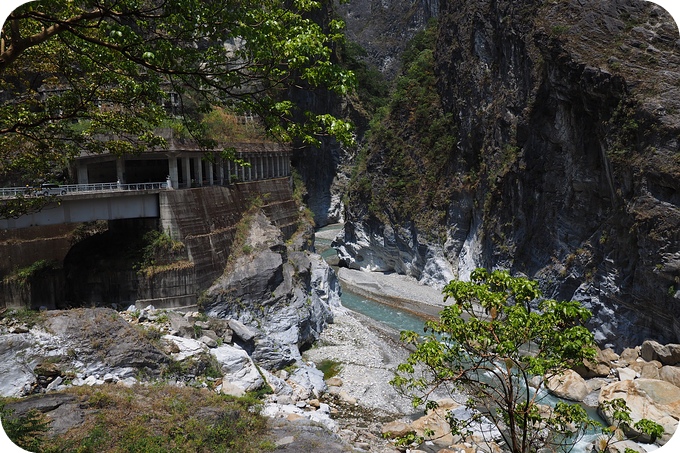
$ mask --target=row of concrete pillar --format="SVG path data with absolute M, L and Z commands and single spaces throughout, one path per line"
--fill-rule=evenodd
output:
M 208 185 L 222 185 L 237 182 L 251 181 L 281 177 L 290 176 L 290 157 L 289 153 L 273 152 L 262 152 L 258 153 L 238 153 L 237 157 L 246 163 L 246 165 L 240 165 L 230 160 L 225 160 L 218 157 L 207 159 L 202 154 L 191 156 L 178 156 L 174 154 L 167 157 L 168 181 L 172 188 L 183 188 L 198 187 Z M 77 176 L 79 185 L 89 183 L 87 162 L 79 161 L 77 165 Z M 126 160 L 119 157 L 116 161 L 116 180 L 122 183 L 127 183 L 126 178 Z M 134 160 L 128 160 L 127 165 L 134 165 Z M 158 174 L 158 168 L 154 173 Z M 159 159 L 159 164 L 163 161 Z
M 237 182 L 251 181 L 281 177 L 290 176 L 290 160 L 288 154 L 278 153 L 260 153 L 256 154 L 244 155 L 237 156 L 248 164 L 241 165 L 229 160 L 225 160 L 218 158 L 205 160 L 200 157 L 191 157 L 169 158 L 169 178 L 172 188 L 187 188 L 208 185 L 222 185 Z M 180 182 L 178 161 L 181 161 L 182 179 Z M 193 159 L 193 173 L 191 163 Z

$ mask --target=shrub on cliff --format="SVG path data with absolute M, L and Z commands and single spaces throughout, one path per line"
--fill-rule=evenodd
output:
M 392 384 L 411 398 L 415 407 L 424 404 L 427 410 L 438 407 L 431 398 L 435 391 L 463 390 L 468 396 L 466 413 L 479 415 L 460 419 L 449 412 L 447 419 L 453 434 L 469 435 L 473 426 L 483 430 L 479 413 L 489 418 L 497 430 L 487 425 L 485 440 L 502 440 L 513 453 L 533 452 L 545 447 L 568 450 L 587 429 L 595 426 L 581 406 L 560 402 L 552 409 L 541 403 L 541 389 L 549 378 L 574 367 L 595 354 L 593 335 L 582 324 L 592 315 L 576 301 L 539 300 L 541 295 L 536 282 L 520 277 L 511 277 L 507 271 L 489 271 L 478 269 L 472 273 L 470 282 L 452 281 L 444 288 L 445 297 L 455 300 L 441 312 L 439 321 L 428 321 L 425 327 L 426 337 L 410 331 L 402 332 L 402 340 L 416 347 L 406 362 L 400 365 Z M 533 380 L 534 375 L 545 378 Z

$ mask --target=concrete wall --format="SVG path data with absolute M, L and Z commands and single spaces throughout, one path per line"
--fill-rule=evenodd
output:
M 180 299 L 187 301 L 186 297 L 199 294 L 210 286 L 223 272 L 232 247 L 236 226 L 251 205 L 251 200 L 259 197 L 263 203 L 263 210 L 270 220 L 283 231 L 286 240 L 297 230 L 298 211 L 292 196 L 290 178 L 275 179 L 238 184 L 228 187 L 215 186 L 184 190 L 164 191 L 159 195 L 161 229 L 186 245 L 188 257 L 193 264 L 193 269 L 171 270 L 159 273 L 150 279 L 140 282 L 139 305 L 151 303 L 157 306 L 170 306 Z
M 114 263 L 108 267 L 101 263 L 88 265 L 85 258 L 93 253 L 92 248 L 102 248 L 105 244 L 91 242 L 71 247 L 70 239 L 78 224 L 0 231 L 0 278 L 15 268 L 27 266 L 40 259 L 52 259 L 63 262 L 70 249 L 79 258 L 69 262 L 67 279 L 63 270 L 43 282 L 43 277 L 22 286 L 15 284 L 0 285 L 0 307 L 61 307 L 66 299 L 85 303 L 106 305 L 113 302 L 123 304 L 135 302 L 140 306 L 152 304 L 158 307 L 184 306 L 195 304 L 200 293 L 208 288 L 223 272 L 232 247 L 236 226 L 251 205 L 251 200 L 258 196 L 262 201 L 263 210 L 270 220 L 282 230 L 287 240 L 297 229 L 298 210 L 292 196 L 290 178 L 275 179 L 236 184 L 228 187 L 214 186 L 183 190 L 162 191 L 159 196 L 160 214 L 160 228 L 185 244 L 187 257 L 192 264 L 157 272 L 151 277 L 138 275 L 134 269 L 115 268 Z M 109 223 L 109 228 L 142 228 L 142 223 L 153 220 L 138 219 L 127 221 L 122 220 Z M 99 270 L 103 265 L 107 271 Z
M 17 269 L 26 267 L 41 259 L 48 260 L 63 261 L 71 246 L 72 235 L 78 225 L 61 225 L 45 227 L 35 227 L 12 230 L 0 230 L 0 280 Z
M 25 282 L 14 280 L 7 281 L 0 279 L 0 309 L 5 308 L 13 308 L 20 309 L 25 308 L 38 309 L 42 307 L 49 309 L 54 309 L 59 307 L 64 298 L 64 276 L 63 269 L 54 269 L 41 272 L 36 276 Z

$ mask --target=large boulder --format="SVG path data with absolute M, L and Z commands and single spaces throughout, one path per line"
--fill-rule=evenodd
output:
M 566 370 L 565 372 L 551 377 L 546 381 L 546 386 L 550 393 L 562 398 L 574 401 L 582 401 L 588 395 L 589 391 L 585 381 L 576 371 L 570 370 Z
M 206 314 L 215 317 L 232 319 L 229 323 L 237 340 L 263 368 L 273 370 L 301 361 L 300 350 L 311 346 L 319 337 L 326 324 L 332 322 L 331 306 L 340 306 L 339 287 L 334 273 L 321 256 L 307 252 L 290 251 L 283 241 L 279 230 L 269 223 L 264 215 L 259 214 L 254 217 L 247 242 L 249 253 L 234 259 L 234 262 L 206 293 L 203 302 Z
M 640 356 L 640 348 L 639 346 L 635 348 L 625 348 L 622 352 L 619 357 L 619 365 L 630 364 L 636 362 Z
M 418 435 L 425 436 L 427 431 L 430 430 L 435 433 L 431 437 L 435 438 L 441 443 L 449 445 L 457 441 L 451 434 L 451 429 L 446 417 L 449 412 L 456 411 L 460 409 L 465 410 L 466 408 L 451 399 L 445 399 L 437 402 L 439 407 L 430 411 L 425 415 L 412 422 L 412 428 Z
M 60 338 L 62 347 L 73 350 L 78 361 L 86 365 L 78 367 L 84 375 L 105 374 L 110 373 L 122 378 L 136 375 L 140 372 L 150 375 L 159 376 L 169 358 L 139 330 L 127 323 L 116 311 L 105 308 L 92 308 L 88 309 L 78 309 L 50 312 L 45 322 L 45 329 Z
M 591 360 L 584 360 L 583 365 L 576 367 L 574 370 L 578 372 L 583 378 L 588 379 L 596 377 L 605 377 L 609 375 L 614 366 L 611 362 L 618 361 L 619 357 L 612 349 L 608 348 L 603 350 L 596 347 L 596 356 Z
M 207 352 L 208 348 L 204 343 L 198 340 L 170 335 L 163 335 L 163 340 L 169 343 L 173 343 L 176 347 L 177 352 L 171 353 L 172 358 L 177 361 L 182 361 L 188 358 Z
M 634 423 L 642 419 L 648 419 L 660 424 L 665 428 L 665 434 L 655 442 L 664 445 L 676 431 L 680 417 L 680 389 L 667 381 L 647 379 L 636 379 L 616 382 L 605 386 L 600 390 L 599 404 L 619 398 L 624 399 L 630 409 L 630 415 Z M 600 412 L 604 419 L 611 424 L 612 420 L 608 415 Z M 631 430 L 625 434 L 632 436 L 640 434 Z
M 251 359 L 245 351 L 239 348 L 228 345 L 224 345 L 219 347 L 211 349 L 210 352 L 215 358 L 219 365 L 223 376 L 222 392 L 228 394 L 235 396 L 241 396 L 246 392 L 257 390 L 265 384 L 264 379 Z
M 672 384 L 676 386 L 676 387 L 680 387 L 680 367 L 670 366 L 667 365 L 662 367 L 659 373 L 659 379 L 663 380 Z
M 21 396 L 41 390 L 48 383 L 54 382 L 55 373 L 61 374 L 72 372 L 79 378 L 110 375 L 114 380 L 127 378 L 141 374 L 157 377 L 171 359 L 139 330 L 129 325 L 116 311 L 105 308 L 89 308 L 58 311 L 48 311 L 41 315 L 42 321 L 26 332 L 0 334 L 0 396 Z M 51 370 L 57 364 L 58 370 Z
M 680 345 L 676 344 L 662 345 L 656 341 L 648 340 L 641 345 L 640 355 L 644 360 L 649 362 L 655 360 L 657 360 L 665 365 L 674 365 L 680 362 Z

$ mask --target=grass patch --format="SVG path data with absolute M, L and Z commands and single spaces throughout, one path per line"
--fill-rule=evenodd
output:
M 94 453 L 107 452 L 138 452 L 143 453 L 164 452 L 235 452 L 252 453 L 273 450 L 273 445 L 268 437 L 267 419 L 259 414 L 259 403 L 249 398 L 234 398 L 203 389 L 187 387 L 181 388 L 164 384 L 149 386 L 136 386 L 132 388 L 110 385 L 69 389 L 68 393 L 77 395 L 80 400 L 80 405 L 94 410 L 87 413 L 83 424 L 53 438 L 45 439 L 40 421 L 14 418 L 13 431 L 7 431 L 10 438 L 15 441 L 23 433 L 23 441 L 30 441 L 31 450 L 49 453 L 64 452 Z
M 342 369 L 341 363 L 333 360 L 324 359 L 324 360 L 317 364 L 317 368 L 324 373 L 324 380 L 329 379 L 339 374 Z
M 5 319 L 14 321 L 14 323 L 24 325 L 29 328 L 31 328 L 36 325 L 42 325 L 46 318 L 45 312 L 31 309 L 10 309 L 0 315 L 0 319 Z

